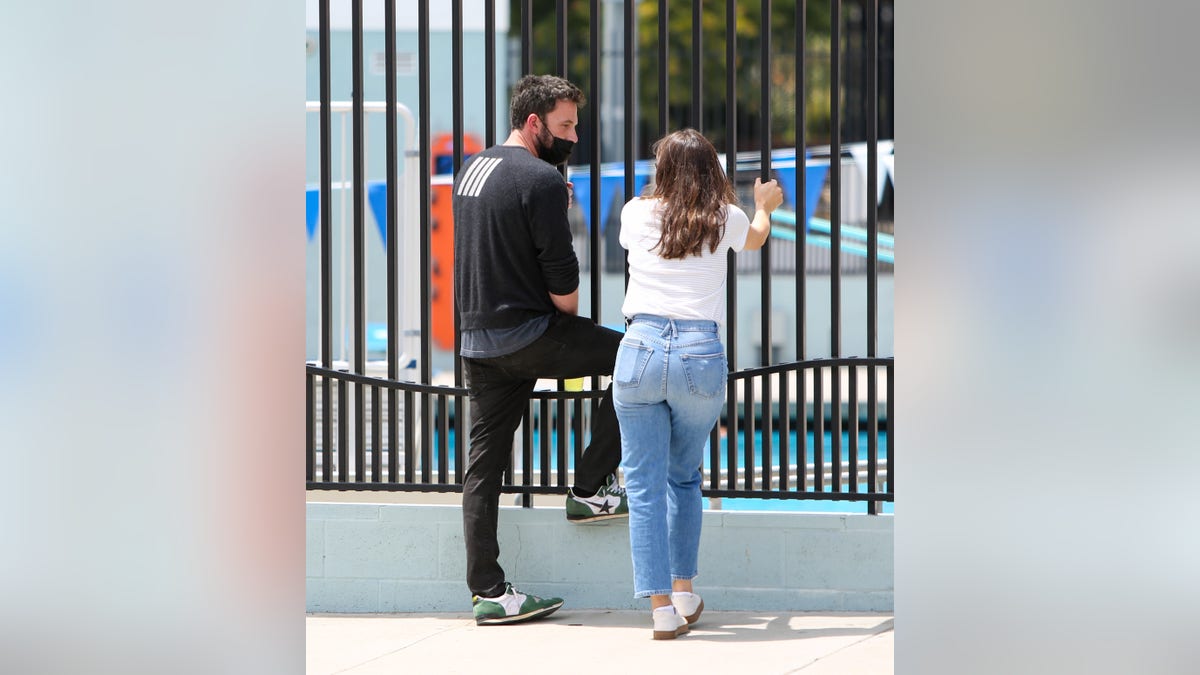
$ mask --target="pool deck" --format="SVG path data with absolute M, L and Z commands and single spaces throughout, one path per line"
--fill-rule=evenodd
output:
M 894 620 L 892 614 L 718 611 L 706 611 L 691 632 L 672 641 L 652 641 L 648 611 L 572 610 L 568 605 L 543 620 L 507 626 L 476 626 L 468 611 L 449 613 L 349 615 L 310 614 L 306 618 L 306 673 L 313 674 L 431 673 L 550 674 L 590 671 L 680 673 L 802 673 L 806 675 L 872 675 L 893 673 Z

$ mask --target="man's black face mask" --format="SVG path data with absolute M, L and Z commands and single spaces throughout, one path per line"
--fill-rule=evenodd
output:
M 556 166 L 567 161 L 574 147 L 574 142 L 554 136 L 549 131 L 543 119 L 543 134 L 538 135 L 538 157 L 544 161 Z

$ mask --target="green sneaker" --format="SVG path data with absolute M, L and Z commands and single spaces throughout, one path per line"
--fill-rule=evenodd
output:
M 485 599 L 478 596 L 473 597 L 473 612 L 477 625 L 489 625 L 508 624 L 545 617 L 557 610 L 564 603 L 561 598 L 543 598 L 518 592 L 508 583 L 504 594 L 495 599 Z
M 604 485 L 591 497 L 580 497 L 574 494 L 573 490 L 569 490 L 566 499 L 566 516 L 569 521 L 575 523 L 584 523 L 601 521 L 616 518 L 628 517 L 628 502 L 625 489 L 621 488 L 616 482 L 615 476 L 610 476 Z

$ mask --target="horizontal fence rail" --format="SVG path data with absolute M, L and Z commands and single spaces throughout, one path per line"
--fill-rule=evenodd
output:
M 704 496 L 826 500 L 893 501 L 892 478 L 893 462 L 888 439 L 893 362 L 892 358 L 841 358 L 774 365 L 731 373 L 727 385 L 736 402 L 715 427 L 703 470 Z M 308 489 L 461 492 L 470 426 L 456 403 L 468 393 L 462 387 L 431 385 L 368 376 L 308 364 L 307 369 L 307 485 Z M 574 469 L 590 436 L 590 421 L 603 391 L 535 391 L 514 439 L 514 451 L 503 480 L 503 492 L 523 494 L 565 494 L 572 483 Z M 335 390 L 334 405 L 327 412 L 314 393 L 328 383 Z M 356 420 L 352 398 L 363 386 L 365 417 Z M 369 441 L 360 453 L 351 442 L 358 424 Z M 432 412 L 432 425 L 420 425 L 422 409 Z M 836 380 L 846 397 L 831 397 Z

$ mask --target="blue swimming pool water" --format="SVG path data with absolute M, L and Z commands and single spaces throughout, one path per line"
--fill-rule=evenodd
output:
M 866 513 L 867 503 L 848 501 L 739 498 L 721 498 L 721 509 L 744 511 L 847 513 Z M 860 469 L 865 471 L 868 455 L 868 433 L 861 430 L 857 435 L 857 457 Z M 540 470 L 542 465 L 540 433 L 535 429 L 532 441 L 532 464 L 535 471 Z M 888 447 L 887 432 L 881 430 L 878 435 L 878 451 L 877 460 L 881 469 L 885 466 Z M 826 431 L 823 435 L 823 462 L 827 471 L 832 465 L 832 434 Z M 754 432 L 754 465 L 761 468 L 763 464 L 762 435 L 761 429 Z M 771 438 L 771 466 L 778 466 L 781 447 L 779 431 L 773 430 Z M 797 432 L 792 430 L 788 436 L 788 459 L 790 464 L 798 464 Z M 809 430 L 805 436 L 805 462 L 812 465 L 815 449 L 815 435 Z M 844 431 L 841 435 L 841 454 L 843 466 L 849 466 L 850 434 Z M 740 431 L 737 435 L 736 461 L 739 468 L 744 465 L 745 433 Z M 553 432 L 550 439 L 549 464 L 552 471 L 557 469 L 557 433 Z M 719 465 L 723 470 L 727 465 L 728 440 L 722 437 L 719 450 Z M 448 438 L 450 452 L 449 463 L 454 466 L 454 430 L 451 428 Z M 711 453 L 707 447 L 704 454 L 704 466 L 707 473 L 711 468 Z M 883 503 L 882 513 L 893 513 L 893 503 Z M 514 450 L 514 460 L 519 462 L 521 450 L 519 444 Z M 573 433 L 568 439 L 568 453 L 573 453 Z M 859 483 L 859 490 L 866 491 L 866 483 Z M 823 487 L 828 492 L 832 491 L 828 484 Z M 777 477 L 772 477 L 773 484 L 777 484 Z M 437 447 L 437 433 L 433 447 Z
M 867 513 L 867 504 L 863 502 L 826 500 L 763 499 L 752 498 L 721 498 L 721 509 L 735 511 L 804 512 L 837 513 Z M 860 470 L 865 470 L 868 456 L 868 433 L 860 431 L 857 436 L 857 458 Z M 887 432 L 880 430 L 877 439 L 877 461 L 880 468 L 885 466 L 887 454 Z M 825 469 L 832 467 L 832 434 L 826 431 L 823 435 L 822 457 Z M 779 431 L 773 431 L 771 439 L 771 466 L 778 466 L 781 449 Z M 763 466 L 762 433 L 756 429 L 754 436 L 754 464 L 759 467 Z M 789 463 L 798 464 L 797 432 L 793 431 L 789 434 L 788 447 Z M 815 435 L 809 430 L 805 440 L 805 462 L 812 465 L 815 449 Z M 841 435 L 841 459 L 844 467 L 848 467 L 850 447 L 850 434 L 844 431 Z M 738 433 L 737 459 L 739 468 L 744 464 L 745 433 Z M 727 464 L 727 440 L 722 438 L 720 462 L 723 469 Z M 893 503 L 885 502 L 880 510 L 884 513 L 894 513 Z M 707 471 L 710 467 L 710 453 L 706 450 L 704 467 Z M 866 482 L 859 482 L 859 491 L 867 491 Z M 827 484 L 823 487 L 825 492 L 832 492 L 831 486 Z

